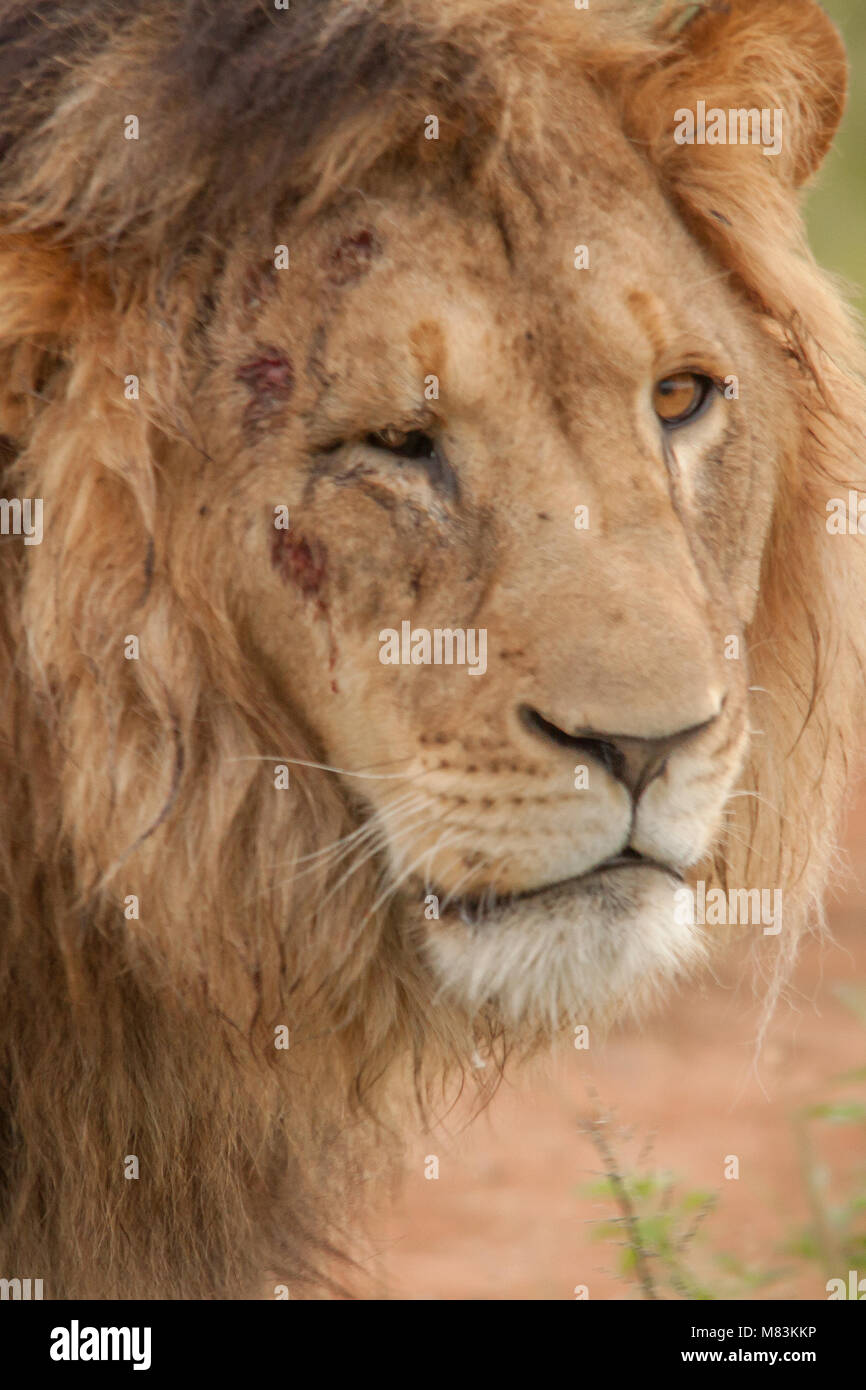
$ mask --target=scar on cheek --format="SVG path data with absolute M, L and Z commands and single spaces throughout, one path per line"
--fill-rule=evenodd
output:
M 327 551 L 325 545 L 313 538 L 312 542 L 285 531 L 275 531 L 271 549 L 271 563 L 284 581 L 297 587 L 305 598 L 319 595 L 325 580 L 327 567 Z
M 313 609 L 315 616 L 325 624 L 328 633 L 330 684 L 332 693 L 339 694 L 336 673 L 338 645 L 328 604 L 322 594 L 327 572 L 327 549 L 323 543 L 315 539 L 311 540 L 283 531 L 276 531 L 272 542 L 271 561 L 281 579 L 297 588 L 305 599 L 315 600 Z
M 328 277 L 331 282 L 337 285 L 343 285 L 360 278 L 367 273 L 373 261 L 382 254 L 382 244 L 374 230 L 365 228 L 342 237 L 330 253 L 327 264 Z
M 242 364 L 237 370 L 235 376 L 249 391 L 250 398 L 243 415 L 243 424 L 246 431 L 255 430 L 281 412 L 291 396 L 294 388 L 295 374 L 292 362 L 284 352 L 272 345 L 259 348 L 257 356 Z

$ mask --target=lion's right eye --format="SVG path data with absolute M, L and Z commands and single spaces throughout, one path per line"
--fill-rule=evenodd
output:
M 420 458 L 433 458 L 436 453 L 436 445 L 432 438 L 421 431 L 403 431 L 389 427 L 383 430 L 369 433 L 364 441 L 367 446 L 388 452 L 397 456 L 412 460 Z

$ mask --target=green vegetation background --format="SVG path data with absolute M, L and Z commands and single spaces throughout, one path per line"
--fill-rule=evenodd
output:
M 856 302 L 861 312 L 866 314 L 866 0 L 825 0 L 825 8 L 841 29 L 847 45 L 851 68 L 848 108 L 839 138 L 816 182 L 806 205 L 812 244 L 819 262 L 857 287 Z

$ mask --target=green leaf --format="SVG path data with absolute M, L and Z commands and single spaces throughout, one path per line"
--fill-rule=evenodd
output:
M 809 1108 L 806 1112 L 810 1118 L 826 1120 L 835 1124 L 845 1124 L 860 1123 L 866 1121 L 866 1103 L 855 1101 L 845 1101 L 841 1102 L 820 1104 Z
M 685 1211 L 692 1211 L 705 1206 L 715 1208 L 718 1200 L 718 1194 L 713 1192 L 695 1189 L 685 1194 L 680 1203 L 681 1209 Z

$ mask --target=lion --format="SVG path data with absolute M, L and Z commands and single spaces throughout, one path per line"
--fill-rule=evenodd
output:
M 686 889 L 780 890 L 785 918 L 774 936 L 754 925 L 774 981 L 803 931 L 819 925 L 855 748 L 865 642 L 863 544 L 826 526 L 829 505 L 865 488 L 863 350 L 842 290 L 815 262 L 804 239 L 799 193 L 822 164 L 843 112 L 847 65 L 840 36 L 814 0 L 732 0 L 719 4 L 535 4 L 520 0 L 325 0 L 286 7 L 253 0 L 46 5 L 0 3 L 0 431 L 3 437 L 2 763 L 0 1273 L 43 1278 L 46 1297 L 239 1298 L 273 1287 L 302 1298 L 352 1293 L 352 1259 L 371 1182 L 399 1166 L 400 1134 L 467 1073 L 485 1101 L 509 1056 L 527 1056 L 576 1023 L 606 1026 L 701 967 L 714 931 L 675 907 Z

